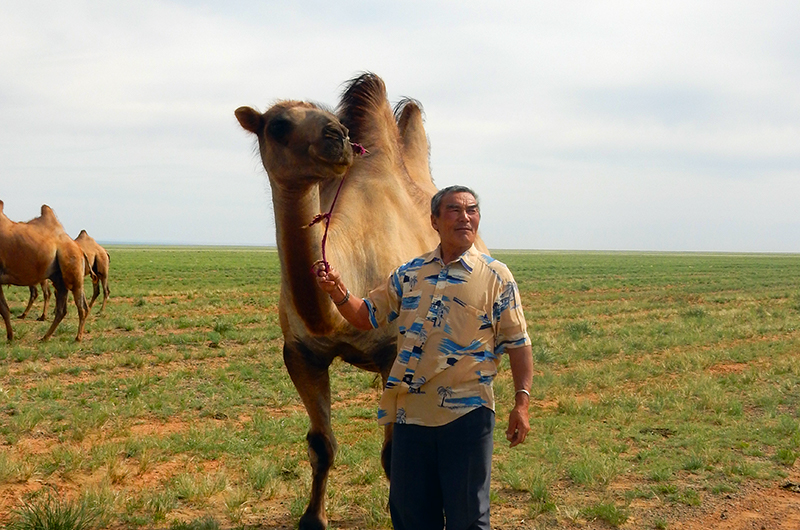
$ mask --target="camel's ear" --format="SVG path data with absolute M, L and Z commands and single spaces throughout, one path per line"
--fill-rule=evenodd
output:
M 264 119 L 262 114 L 249 107 L 240 107 L 235 111 L 235 115 L 238 121 L 243 128 L 251 133 L 258 134 L 263 130 Z
M 3 212 L 4 204 L 2 200 L 0 200 L 0 213 L 2 213 Z

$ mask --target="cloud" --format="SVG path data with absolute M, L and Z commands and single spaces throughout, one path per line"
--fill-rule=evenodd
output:
M 365 70 L 383 76 L 393 103 L 405 95 L 419 99 L 425 108 L 433 174 L 439 187 L 458 182 L 474 186 L 482 196 L 484 234 L 490 246 L 514 248 L 800 250 L 799 227 L 789 202 L 800 178 L 800 8 L 794 2 L 561 2 L 557 3 L 407 2 L 388 4 L 357 2 L 195 2 L 147 0 L 131 4 L 84 1 L 30 1 L 5 7 L 0 26 L 0 194 L 10 215 L 31 218 L 48 201 L 72 232 L 83 228 L 107 241 L 268 244 L 274 241 L 269 189 L 250 136 L 234 121 L 233 110 L 243 104 L 265 109 L 280 98 L 302 99 L 336 105 L 344 81 Z

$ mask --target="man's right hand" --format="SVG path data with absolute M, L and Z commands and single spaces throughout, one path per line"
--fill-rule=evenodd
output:
M 315 262 L 312 268 L 315 278 L 320 288 L 333 298 L 336 297 L 337 292 L 341 293 L 337 298 L 341 298 L 346 294 L 346 289 L 342 286 L 340 289 L 341 279 L 340 274 L 331 265 L 327 271 L 326 270 L 325 263 L 321 260 L 316 262 Z

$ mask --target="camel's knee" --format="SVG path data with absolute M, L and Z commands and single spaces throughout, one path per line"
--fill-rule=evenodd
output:
M 66 298 L 61 300 L 57 300 L 54 313 L 54 318 L 58 320 L 62 320 L 67 313 L 67 307 Z
M 328 435 L 322 433 L 308 432 L 307 437 L 309 458 L 313 469 L 317 472 L 325 472 L 331 468 L 337 451 L 337 444 L 332 434 Z
M 57 297 L 55 306 L 53 322 L 53 328 L 66 316 L 67 312 L 67 299 L 65 294 L 63 297 Z

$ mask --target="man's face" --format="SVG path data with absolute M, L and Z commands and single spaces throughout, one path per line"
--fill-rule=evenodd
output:
M 477 235 L 478 227 L 480 220 L 480 213 L 478 205 L 473 195 L 467 192 L 456 192 L 445 195 L 440 206 L 438 218 L 432 214 L 431 219 L 432 226 L 439 233 L 443 249 L 458 249 L 465 250 L 473 244 Z

